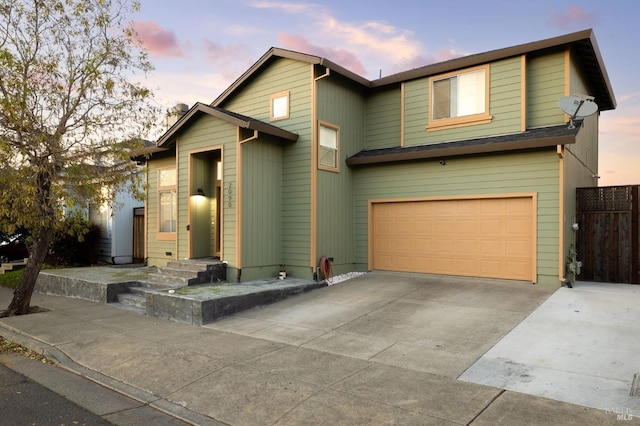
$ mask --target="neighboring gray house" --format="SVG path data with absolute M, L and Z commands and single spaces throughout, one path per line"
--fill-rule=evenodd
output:
M 136 200 L 128 191 L 121 191 L 113 194 L 113 206 L 91 204 L 88 209 L 88 219 L 101 229 L 102 235 L 98 252 L 100 261 L 116 264 L 126 264 L 145 261 L 142 257 L 135 258 L 134 229 L 135 217 L 134 212 L 139 209 L 144 209 L 144 201 Z

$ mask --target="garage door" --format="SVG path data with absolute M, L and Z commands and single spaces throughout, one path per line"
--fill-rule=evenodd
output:
M 533 196 L 520 197 L 410 201 L 372 203 L 372 259 L 372 269 L 396 271 L 486 277 L 535 281 L 535 217 Z

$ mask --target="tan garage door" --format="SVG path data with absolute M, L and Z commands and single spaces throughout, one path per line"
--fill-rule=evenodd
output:
M 486 277 L 535 281 L 534 239 L 535 229 L 533 196 L 521 197 L 387 202 L 372 203 L 372 269 L 396 271 Z

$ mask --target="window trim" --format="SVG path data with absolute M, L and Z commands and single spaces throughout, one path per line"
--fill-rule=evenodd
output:
M 290 110 L 290 91 L 283 91 L 276 93 L 272 94 L 270 98 L 270 121 L 277 121 L 289 118 Z M 275 111 L 274 106 L 274 102 L 278 99 L 282 98 L 286 98 L 286 107 L 285 114 L 277 117 L 274 115 Z
M 177 181 L 178 179 L 176 167 L 164 167 L 157 170 L 157 209 L 158 207 L 157 215 L 156 240 L 175 240 L 177 233 L 177 209 L 178 205 L 177 198 Z M 166 192 L 172 192 L 175 201 L 176 225 L 174 232 L 165 232 L 161 231 L 161 196 L 160 194 Z M 167 170 L 176 170 L 176 183 L 173 185 L 168 185 L 160 186 L 160 174 Z
M 317 168 L 321 170 L 339 173 L 340 169 L 340 126 L 335 125 L 324 121 L 319 120 L 317 128 L 317 147 L 318 151 L 317 162 Z M 335 167 L 326 166 L 320 163 L 321 157 L 320 153 L 322 145 L 321 144 L 321 128 L 323 127 L 337 131 L 336 132 Z
M 479 66 L 458 70 L 447 73 L 429 77 L 428 82 L 429 101 L 428 104 L 428 119 L 426 127 L 426 131 L 442 130 L 466 126 L 491 123 L 492 117 L 489 113 L 490 97 L 490 64 L 485 64 Z M 469 73 L 480 70 L 484 70 L 485 74 L 485 111 L 481 113 L 434 120 L 433 117 L 434 94 L 433 87 L 434 82 Z

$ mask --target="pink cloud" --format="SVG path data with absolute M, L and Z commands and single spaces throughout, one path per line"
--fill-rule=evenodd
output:
M 224 46 L 207 39 L 202 39 L 205 50 L 205 57 L 207 62 L 218 67 L 224 77 L 228 79 L 237 76 L 242 69 L 245 69 L 251 65 L 254 59 L 249 56 L 250 49 L 243 45 L 228 45 Z
M 278 36 L 278 41 L 283 48 L 326 58 L 347 69 L 359 75 L 366 76 L 366 70 L 362 63 L 354 53 L 345 50 L 319 46 L 312 44 L 305 37 L 280 33 Z
M 551 16 L 551 21 L 553 25 L 564 29 L 572 27 L 592 27 L 596 20 L 595 15 L 587 13 L 585 10 L 577 6 L 570 6 L 562 13 L 553 12 Z
M 143 47 L 147 49 L 150 54 L 165 57 L 183 57 L 184 53 L 177 40 L 174 32 L 163 28 L 155 22 L 133 22 L 133 27 L 141 40 Z

